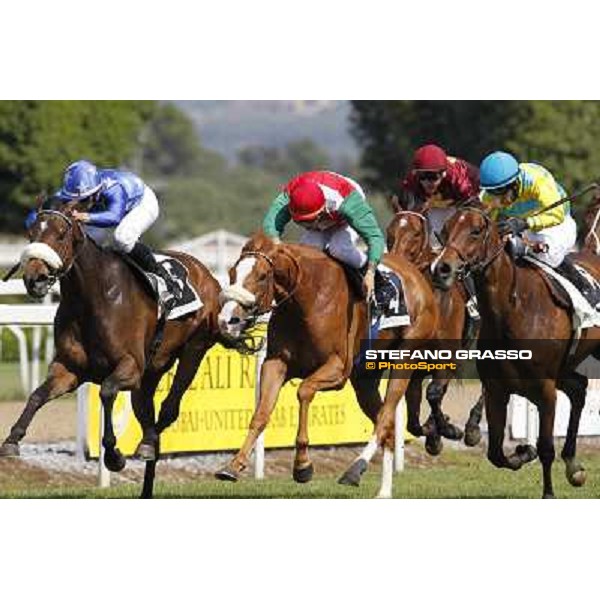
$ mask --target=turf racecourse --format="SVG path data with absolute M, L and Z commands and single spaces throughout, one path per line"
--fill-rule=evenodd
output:
M 394 498 L 430 499 L 456 498 L 539 498 L 541 493 L 541 468 L 537 461 L 515 473 L 494 468 L 482 456 L 469 452 L 446 451 L 444 464 L 410 467 L 403 473 L 396 475 L 394 481 Z M 312 482 L 302 485 L 294 483 L 290 478 L 277 477 L 258 481 L 246 478 L 235 484 L 216 481 L 209 477 L 202 477 L 193 483 L 180 484 L 156 483 L 156 498 L 208 498 L 213 499 L 294 498 L 299 499 L 338 498 L 351 499 L 372 498 L 377 491 L 379 479 L 379 466 L 375 466 L 364 478 L 362 485 L 358 488 L 351 488 L 338 485 L 335 481 L 335 476 L 316 476 Z M 92 487 L 19 488 L 11 485 L 11 489 L 0 489 L 1 498 L 136 498 L 140 489 L 139 485 L 125 484 L 102 490 Z M 560 498 L 600 498 L 600 449 L 586 449 L 580 456 L 587 470 L 588 478 L 586 485 L 580 488 L 572 488 L 565 479 L 563 465 L 560 459 L 555 462 L 554 473 L 555 494 Z

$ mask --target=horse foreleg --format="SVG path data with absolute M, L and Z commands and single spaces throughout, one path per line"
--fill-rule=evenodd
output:
M 125 459 L 122 454 L 116 447 L 116 438 L 113 427 L 112 418 L 113 406 L 118 393 L 122 389 L 129 389 L 138 387 L 140 378 L 140 374 L 139 369 L 135 360 L 132 356 L 127 356 L 119 363 L 115 369 L 102 383 L 100 389 L 100 397 L 104 410 L 104 431 L 102 440 L 102 444 L 105 450 L 104 462 L 106 467 L 111 471 L 117 472 L 123 469 L 125 465 Z
M 558 383 L 558 387 L 566 393 L 570 401 L 571 407 L 566 438 L 561 454 L 562 459 L 565 463 L 567 481 L 573 486 L 578 487 L 583 485 L 586 480 L 586 472 L 583 466 L 576 458 L 576 447 L 580 418 L 585 403 L 588 380 L 584 375 L 575 372 L 566 379 L 561 379 Z
M 420 422 L 420 414 L 422 395 L 422 390 L 423 376 L 416 374 L 411 378 L 406 391 L 407 419 L 407 430 L 416 437 L 420 437 L 425 434 Z
M 0 448 L 0 457 L 19 456 L 19 443 L 24 436 L 36 412 L 45 404 L 51 400 L 76 389 L 79 383 L 78 377 L 57 360 L 50 364 L 47 378 L 30 396 L 22 413 L 11 429 L 10 433 Z
M 447 391 L 450 381 L 450 379 L 444 371 L 434 372 L 432 380 L 428 386 L 426 392 L 426 397 L 429 403 L 438 433 L 447 439 L 456 440 L 462 439 L 463 435 L 463 431 L 458 427 L 451 423 L 442 410 L 442 401 Z
M 482 436 L 481 434 L 480 423 L 483 415 L 484 399 L 484 394 L 481 393 L 477 401 L 470 411 L 468 419 L 465 425 L 464 440 L 465 445 L 472 447 L 476 446 L 480 441 Z
M 259 436 L 266 427 L 276 404 L 280 390 L 286 380 L 287 366 L 280 358 L 267 359 L 263 364 L 261 371 L 259 397 L 259 401 L 251 420 L 248 433 L 240 450 L 227 466 L 215 473 L 217 479 L 229 481 L 237 481 L 241 472 L 247 468 L 250 455 Z
M 495 386 L 491 388 L 484 387 L 483 392 L 488 428 L 488 459 L 495 467 L 518 470 L 526 463 L 537 458 L 536 448 L 526 445 L 519 445 L 514 453 L 508 456 L 505 455 L 503 447 L 507 415 L 507 408 L 510 396 L 506 390 Z
M 305 483 L 311 480 L 313 475 L 313 466 L 310 460 L 308 450 L 309 443 L 308 426 L 308 417 L 310 404 L 318 391 L 326 389 L 332 389 L 342 385 L 345 381 L 344 366 L 343 361 L 337 356 L 332 356 L 328 361 L 308 377 L 303 380 L 297 391 L 297 396 L 299 403 L 299 418 L 296 442 L 296 450 L 293 471 L 293 480 L 299 483 Z
M 555 455 L 553 436 L 556 402 L 556 388 L 553 381 L 547 380 L 543 388 L 537 402 L 539 417 L 539 435 L 537 445 L 537 449 L 542 466 L 543 472 L 543 498 L 554 498 L 551 470 Z

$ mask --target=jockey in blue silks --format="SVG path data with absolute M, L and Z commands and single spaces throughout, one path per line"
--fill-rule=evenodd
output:
M 126 254 L 145 271 L 163 277 L 169 292 L 161 297 L 161 301 L 168 311 L 181 296 L 181 290 L 168 271 L 157 261 L 149 247 L 138 240 L 156 220 L 159 214 L 159 206 L 155 193 L 136 175 L 130 172 L 111 169 L 99 169 L 93 164 L 85 160 L 79 160 L 68 166 L 65 171 L 63 186 L 55 196 L 65 202 L 91 202 L 91 207 L 87 212 L 73 211 L 72 216 L 84 224 L 87 232 L 98 244 L 107 245 L 122 253 Z M 27 219 L 25 226 L 29 227 L 35 219 L 35 212 L 31 212 Z

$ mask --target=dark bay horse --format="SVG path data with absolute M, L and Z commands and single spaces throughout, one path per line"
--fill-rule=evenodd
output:
M 189 386 L 204 355 L 219 338 L 218 321 L 220 285 L 199 261 L 183 253 L 172 253 L 188 270 L 188 277 L 204 305 L 194 313 L 166 323 L 161 345 L 153 347 L 157 325 L 157 306 L 140 279 L 118 254 L 101 248 L 85 234 L 83 227 L 70 216 L 73 209 L 61 203 L 52 203 L 50 208 L 41 210 L 29 231 L 30 243 L 23 255 L 24 281 L 29 294 L 36 298 L 44 297 L 55 278 L 60 280 L 61 298 L 54 325 L 55 355 L 49 367 L 47 378 L 30 396 L 24 410 L 0 448 L 0 456 L 19 456 L 19 444 L 36 412 L 49 401 L 75 389 L 85 381 L 100 384 L 100 396 L 104 410 L 104 431 L 102 441 L 107 469 L 120 472 L 125 466 L 125 459 L 117 447 L 112 420 L 113 404 L 119 391 L 131 391 L 133 410 L 144 432 L 135 454 L 146 462 L 143 496 L 151 498 L 160 433 L 177 419 L 182 395 Z M 172 367 L 177 359 L 178 363 L 172 386 L 156 420 L 153 400 L 155 391 L 162 376 Z
M 412 378 L 406 392 L 407 412 L 407 430 L 417 437 L 426 435 L 426 450 L 434 456 L 441 452 L 443 445 L 441 437 L 457 440 L 463 438 L 463 432 L 457 427 L 449 422 L 441 410 L 441 405 L 453 375 L 451 371 L 435 371 L 426 390 L 426 397 L 431 407 L 431 416 L 422 427 L 419 421 L 423 379 L 428 375 L 424 372 L 416 372 Z M 426 208 L 418 211 L 399 210 L 387 227 L 386 236 L 388 251 L 393 254 L 403 256 L 417 267 L 431 284 L 431 265 L 437 256 L 431 247 Z M 456 347 L 463 347 L 472 340 L 463 339 L 468 317 L 465 305 L 467 298 L 463 285 L 456 281 L 446 293 L 434 287 L 434 294 L 439 306 L 440 319 L 435 342 L 443 348 L 444 340 L 455 341 Z M 483 395 L 471 409 L 465 428 L 464 437 L 466 446 L 476 446 L 481 438 L 480 424 L 483 408 Z
M 365 377 L 363 367 L 354 363 L 362 340 L 368 331 L 366 303 L 352 288 L 341 265 L 321 251 L 308 246 L 292 244 L 276 244 L 260 232 L 245 245 L 237 263 L 230 271 L 231 285 L 223 290 L 223 305 L 218 319 L 223 334 L 235 339 L 254 323 L 259 315 L 272 311 L 267 334 L 267 353 L 261 372 L 259 401 L 242 448 L 228 465 L 216 474 L 217 478 L 235 481 L 248 464 L 250 454 L 258 437 L 267 425 L 282 386 L 291 379 L 300 377 L 303 381 L 298 388 L 299 415 L 293 476 L 298 483 L 312 479 L 313 468 L 309 455 L 308 413 L 311 402 L 318 391 L 341 389 L 350 378 L 363 412 L 375 423 L 375 433 L 369 448 L 370 456 L 361 458 L 342 478 L 341 483 L 356 485 L 378 447 L 385 445 L 384 473 L 381 496 L 391 495 L 393 434 L 395 409 L 405 390 L 408 379 L 390 378 L 383 405 L 378 390 L 379 378 Z M 430 340 L 434 335 L 438 319 L 437 307 L 430 287 L 416 268 L 402 258 L 386 255 L 383 262 L 401 276 L 412 325 L 382 331 L 379 338 L 390 348 L 399 348 L 407 340 Z
M 517 470 L 524 464 L 536 458 L 536 448 L 524 445 L 518 446 L 512 454 L 506 456 L 503 447 L 508 402 L 511 393 L 520 394 L 536 405 L 539 413 L 539 434 L 537 450 L 543 469 L 543 498 L 554 497 L 551 470 L 555 455 L 553 436 L 557 389 L 563 390 L 570 399 L 571 407 L 566 439 L 561 455 L 565 463 L 567 480 L 574 486 L 584 485 L 586 472 L 576 457 L 576 444 L 580 418 L 586 396 L 587 378 L 574 370 L 589 355 L 600 359 L 600 327 L 584 329 L 574 350 L 570 310 L 557 301 L 545 276 L 538 269 L 515 264 L 505 249 L 494 222 L 481 206 L 461 209 L 446 224 L 444 249 L 435 264 L 434 282 L 445 290 L 451 286 L 460 270 L 467 269 L 474 275 L 482 321 L 479 345 L 508 340 L 518 344 L 535 344 L 535 340 L 543 340 L 544 352 L 533 356 L 533 361 L 499 361 L 491 372 L 478 361 L 478 367 L 484 388 L 485 405 L 489 431 L 488 459 L 497 467 Z M 597 279 L 600 275 L 600 259 L 582 252 L 575 257 L 577 262 L 585 266 Z

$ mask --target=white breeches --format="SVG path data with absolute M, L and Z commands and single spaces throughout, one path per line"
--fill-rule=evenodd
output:
M 116 227 L 112 228 L 100 228 L 87 226 L 86 230 L 91 237 L 98 243 L 103 246 L 111 247 L 123 253 L 129 253 L 132 249 L 143 233 L 149 229 L 159 216 L 159 205 L 155 194 L 151 188 L 145 186 L 144 194 L 139 204 L 130 211 Z
M 342 262 L 354 268 L 360 268 L 366 263 L 367 257 L 365 253 L 356 246 L 360 236 L 347 224 L 344 228 L 335 228 L 331 231 L 305 231 L 300 240 L 300 243 L 318 248 L 323 250 L 327 249 L 330 255 Z
M 548 247 L 547 252 L 533 254 L 539 260 L 553 267 L 559 266 L 562 262 L 567 254 L 573 250 L 576 243 L 577 234 L 575 221 L 569 214 L 562 223 L 553 227 L 550 227 L 538 232 L 526 231 L 523 235 L 529 241 L 545 243 Z

